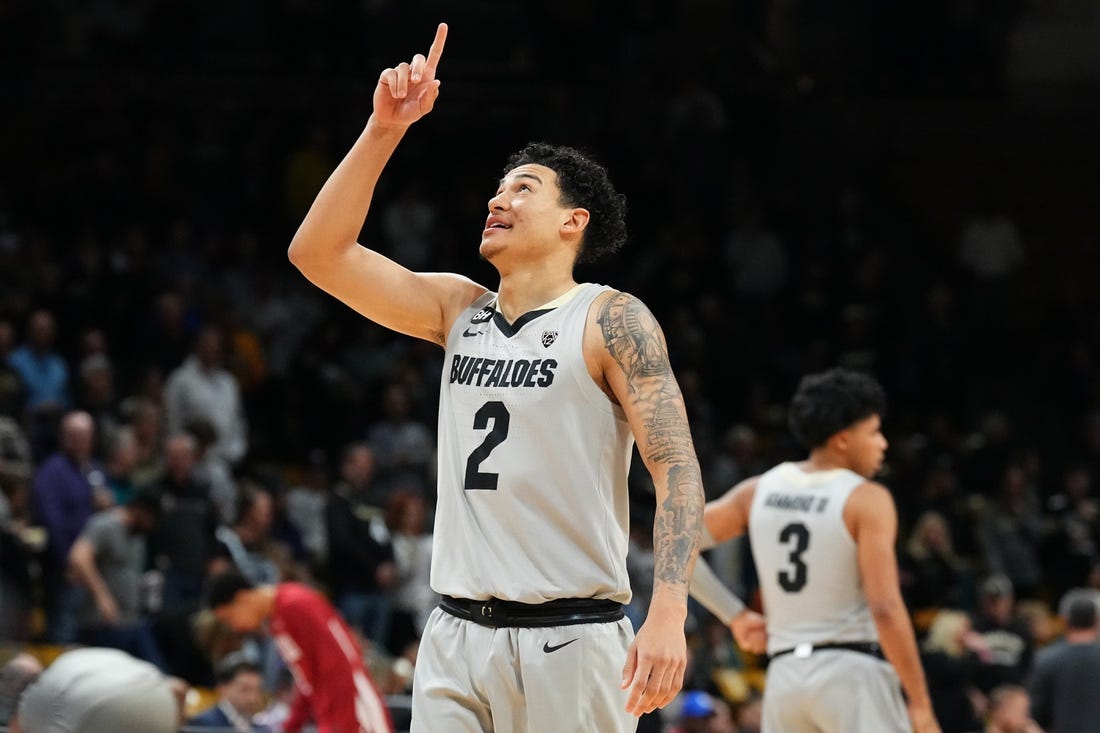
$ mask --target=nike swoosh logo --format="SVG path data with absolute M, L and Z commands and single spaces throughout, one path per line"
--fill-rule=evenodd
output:
M 579 637 L 563 643 L 556 645 L 550 645 L 549 641 L 544 644 L 543 651 L 546 653 L 551 653 L 560 649 L 578 640 Z
M 470 337 L 480 335 L 484 332 L 480 330 L 473 330 L 470 328 L 468 328 L 461 334 L 465 337 Z

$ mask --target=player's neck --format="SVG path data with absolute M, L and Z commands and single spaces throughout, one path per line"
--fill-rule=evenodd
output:
M 804 471 L 811 472 L 820 472 L 838 469 L 852 469 L 845 457 L 827 449 L 819 449 L 811 452 L 808 458 L 799 465 Z
M 1096 627 L 1087 629 L 1070 629 L 1065 634 L 1065 639 L 1068 643 L 1075 644 L 1093 643 L 1097 641 L 1098 635 L 1098 631 Z
M 547 277 L 545 271 L 527 270 L 517 270 L 502 275 L 498 292 L 498 309 L 508 322 L 512 323 L 526 313 L 538 309 L 572 289 L 577 284 L 568 272 L 559 277 Z

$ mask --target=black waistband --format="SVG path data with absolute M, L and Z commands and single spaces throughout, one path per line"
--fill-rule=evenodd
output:
M 837 643 L 801 644 L 794 647 L 778 651 L 769 656 L 769 661 L 787 654 L 793 654 L 798 657 L 809 657 L 814 651 L 833 650 L 843 650 L 863 653 L 881 659 L 885 658 L 880 646 L 877 642 L 835 642 Z
M 538 604 L 528 604 L 491 598 L 483 601 L 456 598 L 443 595 L 439 605 L 444 611 L 459 618 L 492 627 L 544 627 L 615 622 L 625 617 L 624 609 L 622 604 L 609 600 L 587 599 L 557 599 Z

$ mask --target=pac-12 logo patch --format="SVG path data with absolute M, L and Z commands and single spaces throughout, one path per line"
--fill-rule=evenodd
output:
M 542 345 L 547 348 L 555 342 L 560 332 L 547 330 L 542 332 L 541 341 Z

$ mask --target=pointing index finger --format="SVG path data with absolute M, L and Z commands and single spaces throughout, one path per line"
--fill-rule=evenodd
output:
M 428 52 L 425 70 L 430 79 L 433 77 L 441 57 L 446 39 L 448 27 L 446 23 L 439 23 L 435 37 Z

